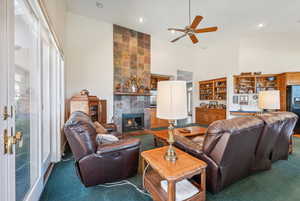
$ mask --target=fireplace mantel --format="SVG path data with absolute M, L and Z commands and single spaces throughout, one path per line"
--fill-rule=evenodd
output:
M 138 93 L 124 92 L 114 92 L 114 95 L 119 96 L 150 96 L 150 93 Z

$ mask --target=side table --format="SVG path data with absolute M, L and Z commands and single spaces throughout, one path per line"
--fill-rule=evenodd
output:
M 199 190 L 199 192 L 190 198 L 189 198 L 184 201 L 205 201 L 206 197 L 206 172 L 205 172 L 207 165 L 205 162 L 198 159 L 176 148 L 175 149 L 178 158 L 176 162 L 169 162 L 164 159 L 164 155 L 169 146 L 158 148 L 147 151 L 142 152 L 143 162 L 148 164 L 152 168 L 146 172 L 144 178 L 145 184 L 145 188 L 152 196 L 155 201 L 176 201 L 176 183 L 184 179 L 188 179 L 196 175 L 200 174 L 200 184 L 193 183 Z M 168 192 L 164 191 L 161 186 L 161 180 L 167 180 L 168 184 Z

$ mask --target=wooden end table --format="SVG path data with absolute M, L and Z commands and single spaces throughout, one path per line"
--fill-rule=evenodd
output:
M 147 151 L 142 152 L 143 162 L 148 164 L 152 167 L 145 174 L 144 179 L 145 183 L 145 189 L 152 194 L 153 200 L 158 201 L 176 201 L 176 183 L 184 179 L 189 179 L 196 175 L 200 174 L 200 184 L 192 183 L 200 190 L 197 194 L 192 197 L 185 200 L 186 201 L 205 201 L 206 197 L 206 172 L 205 172 L 207 165 L 205 162 L 198 159 L 176 148 L 175 148 L 178 159 L 175 163 L 164 160 L 164 155 L 169 146 L 164 147 L 158 148 Z M 162 188 L 160 184 L 161 180 L 167 180 L 168 184 L 168 192 L 165 192 Z
M 187 137 L 192 137 L 206 134 L 207 128 L 198 126 L 190 126 L 192 127 L 188 127 L 184 128 L 190 130 L 191 131 L 187 133 L 183 132 L 181 132 L 182 128 L 178 128 L 174 129 L 174 132 L 175 134 Z M 149 131 L 153 134 L 154 138 L 154 142 L 156 147 L 158 144 L 158 142 L 162 142 L 164 146 L 165 145 L 168 145 L 168 143 L 167 141 L 169 136 L 168 133 L 168 129 L 163 129 L 165 130 Z

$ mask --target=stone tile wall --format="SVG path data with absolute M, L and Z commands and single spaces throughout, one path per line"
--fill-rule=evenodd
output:
M 129 79 L 133 77 L 142 81 L 140 84 L 145 88 L 150 88 L 150 82 L 151 74 L 150 70 L 151 62 L 151 36 L 147 34 L 141 33 L 115 24 L 113 28 L 114 32 L 113 38 L 114 44 L 114 86 L 115 90 L 118 85 L 121 86 L 120 92 L 129 92 L 125 86 Z M 146 128 L 150 128 L 150 115 L 145 112 L 145 108 L 150 106 L 150 96 L 128 96 L 114 95 L 114 121 L 117 126 L 119 131 L 122 131 L 122 113 L 145 113 L 145 121 L 144 123 Z

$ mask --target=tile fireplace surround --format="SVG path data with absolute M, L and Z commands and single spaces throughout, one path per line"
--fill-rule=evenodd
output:
M 144 114 L 144 128 L 149 130 L 150 126 L 150 114 L 144 109 L 150 107 L 150 97 L 148 96 L 121 96 L 115 95 L 114 98 L 114 123 L 117 125 L 118 131 L 123 132 L 122 127 L 122 116 L 125 114 Z
M 116 25 L 115 24 L 113 30 L 114 34 L 113 38 L 114 42 L 114 88 L 116 88 L 119 84 L 121 87 L 119 92 L 127 92 L 128 88 L 125 87 L 128 80 L 133 77 L 141 80 L 141 85 L 145 88 L 150 88 L 150 79 L 151 75 L 150 71 L 151 67 L 151 36 L 147 34 L 139 32 Z M 122 114 L 144 114 L 144 127 L 149 129 L 150 125 L 150 114 L 147 114 L 145 108 L 150 107 L 150 96 L 139 96 L 114 94 L 114 123 L 117 125 L 118 131 L 122 132 Z

